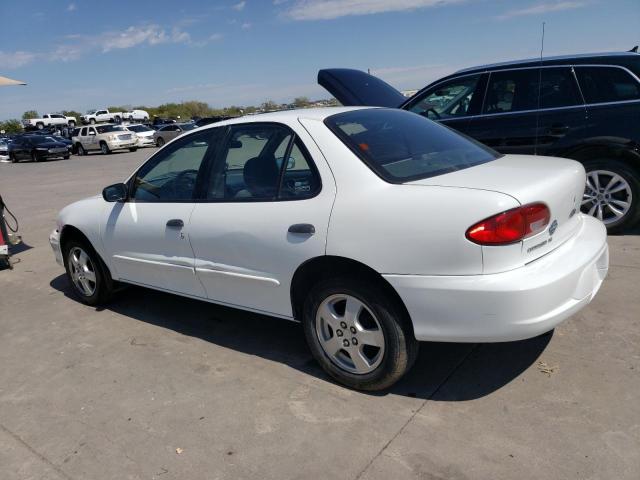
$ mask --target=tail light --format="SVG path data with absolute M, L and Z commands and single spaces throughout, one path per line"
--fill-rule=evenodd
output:
M 506 211 L 488 218 L 470 227 L 466 232 L 466 238 L 475 243 L 482 245 L 503 245 L 515 243 L 543 231 L 550 221 L 550 212 L 547 206 L 542 203 L 535 203 L 526 205 Z

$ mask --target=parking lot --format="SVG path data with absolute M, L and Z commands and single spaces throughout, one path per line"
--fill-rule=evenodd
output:
M 0 164 L 0 192 L 18 219 L 25 244 L 16 250 L 14 271 L 0 270 L 0 469 L 2 479 L 292 479 L 296 478 L 359 479 L 419 478 L 424 479 L 511 479 L 516 478 L 637 479 L 640 468 L 640 295 L 640 235 L 636 232 L 610 237 L 611 263 L 609 276 L 593 303 L 551 333 L 526 341 L 498 344 L 422 344 L 420 357 L 412 371 L 388 392 L 368 395 L 333 384 L 311 358 L 300 325 L 140 288 L 127 288 L 106 308 L 95 309 L 76 302 L 47 242 L 59 209 L 75 200 L 101 192 L 102 187 L 126 178 L 154 149 L 143 149 L 134 153 L 98 154 L 42 163 Z

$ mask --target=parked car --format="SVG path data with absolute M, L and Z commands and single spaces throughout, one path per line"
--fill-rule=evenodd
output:
M 47 127 L 57 126 L 60 127 L 66 126 L 73 127 L 76 125 L 76 118 L 70 116 L 68 117 L 61 114 L 45 114 L 40 118 L 26 119 L 21 121 L 25 129 L 36 129 L 41 130 Z
M 214 116 L 210 117 L 198 118 L 197 120 L 193 119 L 195 124 L 197 128 L 198 127 L 204 126 L 209 124 L 218 122 L 230 119 L 233 118 L 230 116 Z
M 161 126 L 169 124 L 177 123 L 176 120 L 167 118 L 159 117 L 154 117 L 153 122 L 153 126 Z
M 637 224 L 640 216 L 640 54 L 633 52 L 569 56 L 502 63 L 465 69 L 432 83 L 407 100 L 394 88 L 379 79 L 355 70 L 333 69 L 319 71 L 318 81 L 344 105 L 370 105 L 402 108 L 441 122 L 503 153 L 532 154 L 570 158 L 581 162 L 587 171 L 586 189 L 581 205 L 582 211 L 601 219 L 612 232 Z
M 545 333 L 592 301 L 608 270 L 607 232 L 602 222 L 579 211 L 586 170 L 573 160 L 530 156 L 502 155 L 422 116 L 396 109 L 368 108 L 323 108 L 265 114 L 217 123 L 189 132 L 159 150 L 126 181 L 106 187 L 102 196 L 82 200 L 62 209 L 50 239 L 57 261 L 65 267 L 72 288 L 82 301 L 93 306 L 107 301 L 119 281 L 302 322 L 307 342 L 315 358 L 332 377 L 353 388 L 373 390 L 389 387 L 410 368 L 418 352 L 418 341 L 491 342 L 522 339 Z
M 0 138 L 0 161 L 9 161 L 9 150 L 8 146 L 10 141 L 6 138 Z
M 141 122 L 149 122 L 149 115 L 147 111 L 134 109 L 134 110 L 124 112 L 122 117 L 130 122 L 138 121 Z
M 15 163 L 24 160 L 30 160 L 34 162 L 55 158 L 62 158 L 66 159 L 70 158 L 71 151 L 71 147 L 51 136 L 33 135 L 21 135 L 15 137 L 8 146 L 8 152 L 11 163 Z
M 138 141 L 138 147 L 156 146 L 156 142 L 154 138 L 154 134 L 155 130 L 145 125 L 138 124 L 140 125 L 127 125 L 126 128 L 131 131 L 134 132 L 137 137 Z
M 115 150 L 127 149 L 132 152 L 136 151 L 138 147 L 138 141 L 135 132 L 131 132 L 125 126 L 110 124 L 105 125 L 85 126 L 80 128 L 77 136 L 73 137 L 72 141 L 78 154 L 82 156 L 93 150 L 99 150 L 103 154 L 108 154 Z
M 155 142 L 158 147 L 162 147 L 166 143 L 171 140 L 181 135 L 186 131 L 196 128 L 195 124 L 191 123 L 173 123 L 161 127 L 153 133 L 153 137 Z
M 121 123 L 124 116 L 123 112 L 111 112 L 107 109 L 100 110 L 89 110 L 85 115 L 81 116 L 81 120 L 83 124 L 92 124 L 108 122 L 111 123 Z

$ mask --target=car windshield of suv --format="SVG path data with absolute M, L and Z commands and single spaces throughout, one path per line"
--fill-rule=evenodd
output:
M 152 131 L 154 130 L 150 128 L 143 125 L 128 125 L 126 128 L 131 131 L 140 133 L 143 132 Z
M 325 124 L 357 155 L 376 173 L 385 180 L 391 183 L 401 183 L 409 181 L 428 178 L 475 166 L 498 158 L 500 154 L 442 125 L 427 119 L 420 115 L 397 109 L 383 109 L 371 108 L 351 111 L 334 115 L 325 119 Z
M 100 126 L 96 127 L 97 132 L 100 134 L 112 132 L 124 132 L 128 130 L 124 127 L 115 125 L 103 125 L 105 126 Z

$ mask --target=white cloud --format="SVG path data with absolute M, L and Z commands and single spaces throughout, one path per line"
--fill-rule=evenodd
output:
M 76 10 L 77 8 L 76 4 L 74 3 L 70 3 L 67 7 L 67 11 L 71 12 Z
M 581 8 L 587 6 L 588 2 L 582 1 L 558 1 L 554 2 L 538 3 L 525 8 L 512 10 L 508 11 L 504 14 L 496 17 L 501 20 L 504 20 L 520 16 L 539 15 L 554 12 Z
M 8 52 L 0 51 L 0 65 L 5 68 L 10 69 L 16 69 L 27 65 L 34 61 L 37 57 L 36 53 L 24 51 L 20 51 Z
M 233 5 L 232 8 L 238 11 L 240 11 L 244 9 L 246 5 L 246 1 L 241 1 L 236 4 Z
M 221 33 L 215 33 L 211 35 L 208 38 L 209 41 L 216 41 L 220 40 L 225 36 Z
M 251 28 L 252 27 L 252 23 L 248 22 L 246 22 L 241 25 L 241 28 L 246 30 Z
M 348 16 L 376 14 L 381 13 L 406 11 L 424 8 L 442 6 L 447 4 L 458 3 L 465 0 L 396 0 L 392 1 L 388 0 L 297 0 L 285 12 L 285 16 L 297 20 L 325 20 Z

